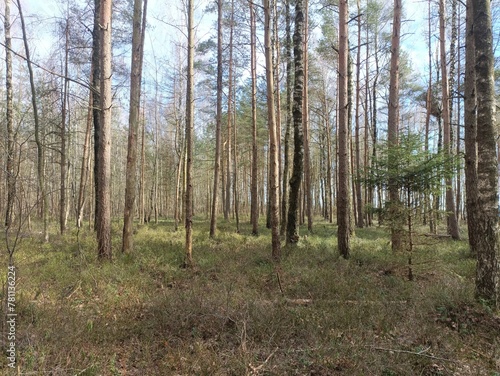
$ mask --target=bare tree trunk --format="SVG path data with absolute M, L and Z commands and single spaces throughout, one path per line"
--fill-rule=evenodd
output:
M 349 183 L 349 165 L 348 108 L 349 104 L 348 91 L 348 5 L 347 0 L 340 0 L 339 5 L 339 67 L 338 80 L 339 94 L 338 137 L 338 186 L 337 209 L 338 237 L 338 249 L 340 254 L 347 259 L 350 255 L 350 206 Z
M 101 120 L 101 39 L 100 16 L 101 0 L 94 0 L 94 22 L 92 36 L 93 36 L 92 53 L 92 99 L 94 134 L 94 173 L 93 175 L 94 189 L 93 193 L 94 197 L 94 231 L 97 231 L 98 223 L 100 216 L 98 212 L 100 207 L 98 202 L 99 196 L 97 193 L 99 190 L 99 181 L 98 177 L 100 166 L 99 168 L 98 150 L 100 143 L 99 137 L 100 137 L 102 125 Z
M 303 45 L 304 21 L 303 0 L 297 0 L 295 10 L 295 30 L 293 35 L 294 53 L 294 68 L 295 72 L 294 83 L 292 112 L 293 116 L 294 138 L 294 143 L 293 166 L 290 182 L 290 191 L 288 205 L 286 243 L 291 244 L 296 243 L 299 239 L 299 221 L 300 191 L 302 179 L 303 167 L 303 129 L 302 125 L 303 117 L 304 70 L 303 63 Z
M 223 77 L 222 44 L 223 33 L 222 26 L 222 0 L 217 0 L 218 15 L 217 28 L 217 89 L 216 118 L 215 150 L 214 172 L 213 193 L 210 227 L 210 237 L 213 238 L 215 236 L 217 224 L 217 210 L 219 194 L 218 190 L 220 172 L 221 150 L 221 129 L 222 107 L 222 75 Z M 251 17 L 253 14 L 253 2 L 250 2 L 251 12 Z M 251 48 L 255 49 L 254 43 Z
M 193 267 L 192 251 L 193 241 L 192 237 L 193 195 L 193 180 L 192 182 L 193 167 L 192 163 L 193 157 L 194 115 L 194 26 L 194 13 L 193 0 L 188 0 L 187 5 L 187 15 L 188 23 L 187 27 L 188 43 L 187 47 L 188 53 L 187 85 L 186 96 L 186 126 L 185 131 L 186 153 L 186 168 L 185 201 L 185 227 L 186 231 L 185 246 L 185 258 L 184 263 L 186 267 Z
M 360 83 L 361 57 L 361 17 L 360 0 L 357 0 L 357 5 L 358 15 L 357 20 L 358 28 L 358 44 L 357 49 L 356 72 L 356 92 L 355 129 L 355 153 L 356 175 L 356 182 L 355 187 L 356 191 L 356 206 L 357 210 L 355 215 L 357 215 L 357 226 L 361 228 L 364 227 L 362 192 L 361 179 L 361 167 L 360 144 L 360 98 L 361 94 Z
M 144 121 L 141 125 L 141 149 L 140 172 L 140 183 L 139 188 L 140 186 L 139 197 L 139 223 L 144 225 L 145 221 L 145 126 Z
M 66 228 L 66 190 L 67 168 L 67 160 L 66 143 L 67 139 L 66 134 L 67 110 L 68 98 L 68 92 L 69 80 L 67 79 L 68 75 L 69 42 L 69 21 L 67 18 L 65 28 L 65 51 L 64 74 L 64 83 L 62 103 L 60 136 L 61 140 L 60 161 L 60 192 L 59 215 L 60 234 L 63 235 Z
M 99 178 L 97 196 L 97 202 L 99 206 L 98 212 L 99 216 L 97 231 L 98 249 L 98 256 L 102 259 L 111 259 L 112 254 L 111 245 L 111 193 L 110 189 L 111 177 L 111 110 L 112 104 L 111 81 L 112 74 L 111 65 L 111 58 L 112 0 L 101 0 L 100 12 L 101 44 L 101 52 L 100 56 L 101 60 L 101 127 L 99 137 L 98 153 L 96 157 L 99 168 L 97 178 Z
M 280 235 L 284 235 L 287 227 L 287 213 L 288 187 L 289 165 L 290 154 L 289 149 L 290 138 L 292 118 L 292 58 L 291 54 L 292 44 L 291 31 L 290 0 L 286 0 L 285 9 L 285 28 L 286 40 L 285 44 L 286 66 L 286 126 L 283 151 L 284 157 L 283 163 L 282 186 L 282 193 L 281 198 L 282 202 L 281 207 L 281 224 Z
M 449 93 L 447 69 L 445 40 L 446 36 L 445 29 L 445 0 L 440 0 L 439 4 L 440 12 L 440 50 L 441 60 L 442 82 L 442 107 L 443 129 L 444 134 L 443 141 L 444 153 L 447 158 L 451 158 L 451 133 L 450 114 Z M 455 211 L 454 195 L 451 176 L 445 178 L 446 188 L 446 206 L 448 226 L 448 231 L 453 239 L 458 240 L 460 239 L 458 224 Z
M 269 169 L 270 173 L 269 190 L 270 210 L 272 241 L 272 257 L 275 263 L 279 263 L 281 259 L 281 247 L 279 233 L 279 159 L 276 123 L 276 110 L 274 100 L 274 84 L 272 58 L 271 33 L 271 12 L 269 0 L 263 0 L 265 21 L 264 26 L 265 53 L 266 69 L 268 122 L 270 143 L 270 160 Z
M 465 167 L 466 203 L 469 243 L 470 253 L 475 256 L 477 240 L 476 237 L 477 233 L 473 224 L 476 222 L 475 218 L 475 214 L 478 210 L 477 205 L 478 194 L 477 187 L 477 140 L 476 96 L 475 71 L 475 58 L 473 10 L 473 5 L 472 1 L 467 1 L 466 30 L 465 71 L 466 69 L 464 84 L 464 111 Z
M 309 143 L 310 139 L 309 134 L 309 107 L 308 84 L 308 17 L 309 19 L 308 10 L 308 1 L 305 1 L 304 16 L 304 46 L 303 50 L 304 60 L 304 84 L 303 107 L 303 120 L 302 124 L 303 128 L 304 148 L 304 172 L 305 214 L 307 217 L 307 225 L 308 231 L 312 233 L 313 229 L 312 226 L 313 222 L 312 213 L 312 190 L 311 183 L 310 150 Z
M 125 200 L 124 207 L 124 220 L 122 242 L 122 252 L 129 252 L 133 250 L 133 230 L 134 208 L 136 197 L 137 169 L 137 142 L 140 119 L 141 87 L 142 75 L 143 49 L 144 38 L 143 31 L 146 17 L 143 18 L 142 0 L 134 0 L 133 27 L 131 65 L 130 84 L 129 121 L 126 174 Z M 146 12 L 147 0 L 144 0 L 144 12 Z
M 6 88 L 6 118 L 7 140 L 7 162 L 6 166 L 7 186 L 7 200 L 5 222 L 5 227 L 8 228 L 11 226 L 13 217 L 13 209 L 16 190 L 16 177 L 14 169 L 15 161 L 15 134 L 13 126 L 13 100 L 12 77 L 12 57 L 11 50 L 12 46 L 10 28 L 11 30 L 10 15 L 10 0 L 5 0 L 5 12 L 4 19 L 5 39 L 6 67 L 6 76 L 5 80 Z
M 477 255 L 476 278 L 476 298 L 481 301 L 485 301 L 495 308 L 500 308 L 500 230 L 498 224 L 499 211 L 498 204 L 498 165 L 496 149 L 497 135 L 495 116 L 495 97 L 493 39 L 490 2 L 485 0 L 473 0 L 467 2 L 473 4 L 473 26 L 476 57 L 475 63 L 475 76 L 477 100 L 477 148 L 478 152 L 477 175 L 477 210 L 474 216 L 475 223 L 469 223 L 477 233 L 474 253 Z
M 251 211 L 252 235 L 258 235 L 259 206 L 258 189 L 258 161 L 257 126 L 257 109 L 256 86 L 257 82 L 256 67 L 256 27 L 254 3 L 250 0 L 249 4 L 250 8 L 250 21 L 251 53 L 251 93 L 252 121 L 252 162 L 251 185 Z
M 394 0 L 394 10 L 393 29 L 391 41 L 391 56 L 390 79 L 389 105 L 388 122 L 388 139 L 389 153 L 388 168 L 394 173 L 397 162 L 390 150 L 398 145 L 399 121 L 399 65 L 400 43 L 401 17 L 402 7 L 401 0 Z M 391 178 L 389 182 L 389 208 L 392 219 L 391 238 L 393 251 L 400 251 L 402 247 L 401 210 L 401 205 L 399 195 L 399 188 L 394 178 Z
M 35 127 L 35 142 L 37 146 L 37 174 L 42 206 L 43 228 L 44 239 L 47 243 L 49 239 L 48 224 L 48 199 L 45 186 L 45 181 L 44 177 L 45 171 L 44 149 L 43 142 L 41 138 L 41 133 L 36 96 L 36 91 L 32 66 L 24 19 L 20 0 L 17 0 L 17 2 L 21 24 L 27 64 L 29 76 L 32 98 L 32 103 Z
M 82 154 L 82 161 L 80 173 L 80 180 L 78 197 L 77 206 L 77 215 L 76 222 L 77 228 L 81 227 L 83 223 L 83 216 L 85 201 L 85 193 L 88 181 L 89 176 L 90 160 L 90 154 L 89 150 L 90 146 L 90 140 L 92 127 L 93 101 L 93 93 L 91 90 L 89 93 L 89 105 L 87 117 L 87 121 L 84 141 Z M 93 73 L 91 71 L 91 82 L 94 81 L 92 77 Z
M 226 202 L 224 215 L 225 219 L 229 219 L 232 209 L 232 132 L 233 101 L 233 47 L 234 25 L 234 0 L 231 0 L 231 10 L 229 44 L 228 79 L 228 88 L 227 129 L 227 138 L 226 142 L 227 146 L 226 173 L 226 196 L 225 198 Z

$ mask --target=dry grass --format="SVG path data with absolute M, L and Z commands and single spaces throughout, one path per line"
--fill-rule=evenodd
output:
M 135 252 L 126 255 L 116 254 L 113 262 L 100 264 L 95 257 L 95 243 L 92 233 L 82 233 L 79 253 L 75 234 L 55 238 L 48 246 L 36 240 L 24 239 L 15 257 L 19 278 L 17 286 L 19 372 L 28 375 L 384 375 L 500 375 L 500 317 L 473 301 L 474 261 L 467 257 L 467 243 L 441 239 L 423 239 L 414 256 L 415 282 L 406 281 L 406 256 L 391 254 L 385 230 L 375 228 L 358 230 L 352 244 L 352 258 L 348 261 L 338 258 L 333 226 L 318 221 L 315 231 L 294 248 L 286 250 L 281 269 L 281 279 L 284 295 L 280 293 L 275 270 L 270 260 L 270 234 L 264 229 L 259 237 L 249 236 L 250 228 L 244 224 L 241 235 L 234 233 L 234 224 L 222 222 L 216 240 L 209 239 L 207 223 L 195 222 L 194 255 L 198 266 L 193 270 L 182 270 L 183 232 L 172 232 L 173 225 L 169 222 L 140 227 L 135 237 Z M 115 225 L 115 249 L 119 249 L 119 228 Z M 0 358 L 0 368 L 6 369 L 6 356 Z

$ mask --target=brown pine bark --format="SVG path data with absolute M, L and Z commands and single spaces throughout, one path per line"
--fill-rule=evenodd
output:
M 349 142 L 348 119 L 348 107 L 349 105 L 348 92 L 348 5 L 347 0 L 340 0 L 339 5 L 339 60 L 338 83 L 339 96 L 338 101 L 338 141 L 338 184 L 337 207 L 338 239 L 338 249 L 340 254 L 347 259 L 350 255 L 350 205 L 349 182 Z
M 279 232 L 279 159 L 276 123 L 276 110 L 274 100 L 274 79 L 273 75 L 274 71 L 272 60 L 271 31 L 271 12 L 269 0 L 263 0 L 264 12 L 264 30 L 265 52 L 266 82 L 267 80 L 267 99 L 268 121 L 270 148 L 270 159 L 269 168 L 270 174 L 269 189 L 270 211 L 272 242 L 272 258 L 275 263 L 279 263 L 281 259 L 281 248 Z
M 144 27 L 142 23 L 145 21 L 142 14 L 143 11 L 142 0 L 134 0 L 132 47 L 130 83 L 129 118 L 128 140 L 126 170 L 126 178 L 123 231 L 122 240 L 122 252 L 129 252 L 133 250 L 133 222 L 135 210 L 134 206 L 136 198 L 137 168 L 137 159 L 138 135 L 140 119 L 140 111 L 141 89 L 142 75 L 143 47 L 144 36 L 142 32 Z M 146 1 L 144 4 L 144 13 L 146 10 Z
M 445 21 L 446 15 L 445 0 L 440 0 L 439 4 L 440 16 L 440 47 L 442 90 L 442 109 L 443 131 L 443 145 L 446 158 L 451 158 L 451 135 L 450 112 L 449 87 L 446 57 L 446 44 Z M 448 227 L 448 231 L 452 238 L 456 240 L 460 239 L 459 229 L 455 209 L 455 199 L 453 189 L 452 177 L 449 176 L 445 178 L 446 190 L 445 195 Z
M 389 101 L 388 124 L 388 141 L 389 153 L 388 168 L 394 172 L 397 162 L 389 149 L 398 146 L 399 118 L 399 65 L 400 43 L 401 17 L 402 7 L 401 0 L 394 0 L 394 8 L 393 29 L 391 41 L 391 55 Z M 402 247 L 402 232 L 401 228 L 403 225 L 400 213 L 401 209 L 401 205 L 399 195 L 399 188 L 395 179 L 390 179 L 388 184 L 389 186 L 389 209 L 392 220 L 391 233 L 392 251 L 400 251 Z
M 233 57 L 234 21 L 234 0 L 231 0 L 231 13 L 229 23 L 230 23 L 229 38 L 229 44 L 228 46 L 229 50 L 228 73 L 228 95 L 227 99 L 228 103 L 227 108 L 227 134 L 226 143 L 227 147 L 226 162 L 226 188 L 224 217 L 226 220 L 230 217 L 232 209 L 232 171 L 233 167 L 232 162 L 232 156 L 233 140 L 232 133 L 233 101 L 233 72 L 234 74 Z

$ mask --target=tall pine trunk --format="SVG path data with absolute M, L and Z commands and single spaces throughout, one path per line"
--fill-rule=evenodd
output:
M 475 55 L 475 77 L 477 101 L 477 149 L 478 153 L 477 168 L 477 210 L 474 215 L 475 223 L 469 223 L 477 233 L 475 246 L 477 258 L 476 279 L 476 296 L 478 300 L 486 301 L 493 307 L 500 308 L 500 234 L 498 222 L 499 211 L 498 204 L 498 164 L 496 150 L 497 133 L 495 115 L 494 63 L 492 25 L 490 4 L 489 0 L 472 0 L 473 8 Z
M 302 125 L 303 117 L 304 70 L 303 61 L 303 47 L 304 19 L 303 0 L 297 0 L 295 8 L 295 28 L 293 36 L 294 54 L 294 83 L 292 112 L 293 118 L 294 140 L 293 167 L 290 182 L 290 192 L 288 202 L 287 227 L 286 244 L 295 243 L 299 240 L 299 214 L 300 196 L 299 196 L 302 179 L 303 165 L 303 129 Z
M 349 174 L 349 138 L 348 109 L 349 105 L 348 90 L 348 7 L 347 0 L 340 0 L 339 5 L 339 60 L 338 81 L 339 93 L 338 104 L 339 108 L 337 133 L 338 145 L 338 184 L 337 207 L 338 239 L 338 249 L 340 254 L 347 259 L 350 255 L 350 205 Z

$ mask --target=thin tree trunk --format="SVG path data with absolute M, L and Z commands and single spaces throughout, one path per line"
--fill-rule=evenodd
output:
M 258 235 L 259 206 L 258 189 L 258 151 L 257 128 L 257 103 L 256 94 L 257 90 L 256 86 L 257 82 L 256 67 L 256 27 L 254 3 L 250 0 L 249 4 L 250 8 L 250 26 L 251 48 L 251 96 L 252 118 L 252 162 L 251 185 L 251 211 L 252 233 L 254 235 Z
M 111 110 L 112 104 L 111 81 L 112 74 L 111 65 L 111 56 L 112 0 L 101 0 L 100 11 L 101 45 L 101 52 L 100 56 L 101 66 L 101 127 L 99 137 L 98 153 L 96 157 L 99 169 L 97 175 L 98 181 L 97 202 L 99 206 L 98 212 L 99 216 L 97 229 L 98 251 L 99 258 L 104 259 L 111 259 L 112 254 L 111 245 L 111 179 Z
M 16 176 L 14 170 L 15 160 L 15 134 L 13 126 L 13 100 L 12 77 L 12 57 L 11 50 L 12 46 L 10 28 L 11 30 L 10 15 L 10 0 L 5 0 L 5 7 L 4 23 L 5 35 L 6 71 L 5 85 L 6 83 L 6 118 L 7 140 L 7 162 L 6 166 L 7 186 L 7 200 L 5 222 L 5 226 L 7 229 L 11 226 L 13 217 L 13 209 L 16 190 Z
M 303 129 L 302 125 L 303 117 L 304 70 L 303 63 L 303 45 L 304 21 L 303 0 L 297 0 L 295 8 L 295 30 L 293 35 L 294 53 L 294 68 L 295 72 L 294 79 L 293 102 L 292 108 L 294 135 L 294 144 L 293 165 L 292 174 L 290 180 L 290 191 L 288 204 L 286 244 L 296 243 L 299 239 L 299 214 L 300 198 L 299 194 L 301 185 L 303 169 Z
M 446 36 L 445 31 L 445 19 L 446 15 L 445 10 L 445 0 L 440 0 L 439 4 L 440 12 L 440 49 L 441 61 L 442 83 L 442 107 L 443 129 L 444 134 L 443 141 L 444 152 L 446 158 L 451 158 L 451 133 L 450 114 L 449 93 L 447 69 L 445 40 Z M 460 239 L 458 224 L 455 211 L 454 195 L 451 175 L 445 178 L 446 190 L 445 195 L 448 227 L 448 231 L 453 239 L 458 240 Z
M 279 263 L 281 259 L 281 247 L 279 233 L 279 159 L 276 123 L 276 110 L 274 100 L 274 84 L 272 58 L 271 33 L 271 12 L 269 0 L 263 0 L 265 21 L 264 26 L 265 55 L 266 69 L 268 122 L 270 143 L 270 161 L 269 168 L 270 174 L 269 189 L 270 211 L 272 242 L 272 258 L 275 263 Z
M 48 221 L 48 197 L 46 191 L 44 173 L 45 175 L 45 166 L 43 141 L 41 137 L 41 133 L 36 96 L 36 91 L 30 53 L 23 14 L 20 0 L 17 0 L 17 2 L 21 24 L 27 64 L 31 89 L 33 113 L 35 126 L 35 141 L 37 148 L 37 171 L 38 183 L 42 205 L 43 233 L 45 242 L 49 242 Z
M 223 74 L 222 47 L 223 30 L 222 29 L 222 0 L 217 0 L 217 11 L 218 15 L 217 28 L 217 84 L 216 122 L 215 145 L 213 192 L 210 227 L 210 236 L 212 239 L 215 235 L 217 226 L 217 210 L 219 194 L 220 160 L 221 162 L 221 129 L 222 107 L 222 78 Z M 253 15 L 253 2 L 250 2 L 251 16 Z M 253 43 L 251 48 L 255 48 L 254 43 Z
M 227 143 L 226 168 L 226 202 L 224 215 L 225 219 L 229 219 L 232 209 L 232 166 L 232 127 L 233 105 L 233 69 L 234 71 L 233 62 L 233 49 L 234 27 L 234 0 L 231 0 L 231 9 L 229 44 L 228 79 L 228 87 L 227 130 L 227 136 L 226 145 Z
M 90 160 L 90 154 L 89 150 L 90 146 L 90 140 L 92 128 L 93 100 L 93 92 L 89 90 L 89 103 L 86 128 L 82 154 L 82 161 L 80 173 L 80 180 L 78 197 L 77 206 L 77 217 L 76 222 L 77 228 L 81 227 L 83 223 L 83 216 L 85 201 L 85 193 L 88 181 L 89 176 Z M 93 80 L 92 76 L 93 74 L 91 68 L 91 83 Z
M 69 80 L 67 79 L 68 75 L 69 44 L 69 21 L 67 18 L 65 28 L 65 44 L 64 81 L 61 116 L 61 124 L 60 135 L 61 139 L 60 162 L 60 191 L 59 214 L 60 235 L 64 234 L 66 227 L 66 203 L 67 201 L 66 196 L 67 162 L 66 140 L 67 142 L 66 130 L 67 114 L 68 94 Z
M 355 153 L 356 175 L 356 181 L 355 188 L 356 190 L 357 226 L 363 229 L 364 225 L 362 193 L 361 180 L 361 167 L 360 144 L 360 99 L 361 95 L 360 82 L 361 58 L 361 17 L 360 0 L 357 0 L 357 7 L 358 15 L 357 19 L 358 29 L 358 44 L 357 49 L 356 72 L 356 99 L 355 122 Z
M 340 0 L 339 5 L 339 71 L 338 75 L 339 99 L 339 109 L 337 133 L 338 145 L 338 184 L 337 207 L 338 239 L 338 249 L 340 254 L 347 259 L 350 255 L 350 206 L 349 183 L 349 156 L 348 107 L 349 105 L 348 92 L 348 5 L 347 0 Z
M 304 62 L 304 84 L 303 107 L 303 120 L 302 124 L 303 128 L 304 148 L 304 172 L 305 214 L 307 217 L 307 228 L 311 234 L 313 230 L 312 205 L 311 168 L 310 165 L 311 161 L 309 141 L 310 141 L 309 130 L 309 106 L 308 83 L 308 21 L 309 17 L 308 10 L 308 5 L 309 1 L 306 0 L 304 10 L 304 46 L 303 50 Z
M 101 0 L 94 0 L 94 22 L 92 35 L 93 39 L 92 50 L 92 97 L 93 101 L 92 105 L 93 111 L 94 139 L 94 166 L 93 177 L 94 189 L 93 193 L 94 197 L 94 231 L 97 231 L 100 216 L 98 212 L 100 207 L 98 202 L 99 196 L 97 193 L 99 190 L 99 181 L 98 176 L 100 167 L 98 157 L 100 141 L 99 137 L 101 133 L 102 124 L 101 123 L 101 60 L 100 56 L 101 52 L 101 37 L 100 18 Z
M 390 79 L 389 105 L 388 122 L 388 128 L 389 164 L 388 168 L 394 173 L 397 162 L 390 149 L 398 146 L 399 118 L 399 65 L 400 43 L 401 15 L 402 7 L 401 0 L 394 0 L 394 11 L 393 30 L 391 42 L 391 56 Z M 393 224 L 391 230 L 392 251 L 400 251 L 402 247 L 402 232 L 401 227 L 402 225 L 400 216 L 401 206 L 399 195 L 399 188 L 395 179 L 391 178 L 389 182 L 389 192 L 390 210 Z
M 188 268 L 193 266 L 192 248 L 193 244 L 192 233 L 193 217 L 193 183 L 192 179 L 193 169 L 193 147 L 194 125 L 194 35 L 194 13 L 193 0 L 188 0 L 187 7 L 187 15 L 188 23 L 187 27 L 188 43 L 187 47 L 188 53 L 187 85 L 186 96 L 186 126 L 185 131 L 186 153 L 186 164 L 185 205 L 185 227 L 186 231 L 185 244 L 185 258 L 184 263 Z
M 143 10 L 142 0 L 134 0 L 133 27 L 131 65 L 130 84 L 129 119 L 128 141 L 126 169 L 126 181 L 125 194 L 123 235 L 122 244 L 122 252 L 128 252 L 133 251 L 133 232 L 134 206 L 136 198 L 137 168 L 137 142 L 140 119 L 141 90 L 143 51 L 143 45 L 144 37 L 143 33 L 145 18 L 142 14 Z M 147 0 L 144 0 L 144 13 L 146 11 Z
M 280 235 L 285 235 L 287 224 L 287 211 L 289 167 L 290 152 L 289 148 L 292 119 L 292 58 L 291 54 L 292 44 L 291 31 L 290 0 L 286 0 L 285 9 L 285 31 L 286 37 L 285 48 L 286 70 L 286 125 L 283 150 L 284 156 L 283 164 L 281 206 L 281 224 Z

